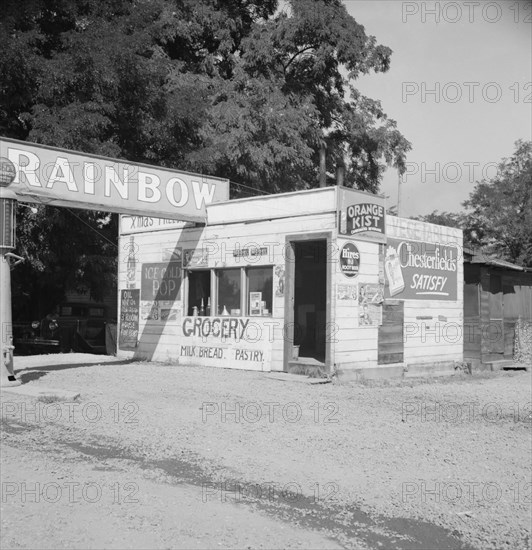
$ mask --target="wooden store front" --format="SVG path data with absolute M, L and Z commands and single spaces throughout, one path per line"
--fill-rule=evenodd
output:
M 463 286 L 462 231 L 454 229 L 386 215 L 383 197 L 337 186 L 283 194 L 226 201 L 207 205 L 207 224 L 201 224 L 148 217 L 122 215 L 120 223 L 118 355 L 122 357 L 137 357 L 180 364 L 256 370 L 350 376 L 402 376 L 406 373 L 446 371 L 463 359 Z

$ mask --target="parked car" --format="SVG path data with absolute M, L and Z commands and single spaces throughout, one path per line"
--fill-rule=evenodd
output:
M 54 353 L 75 351 L 80 352 L 102 354 L 106 354 L 106 326 L 109 321 L 106 306 L 98 303 L 78 303 L 68 302 L 59 306 L 54 312 L 47 315 L 42 320 L 35 320 L 30 323 L 17 323 L 13 325 L 13 330 L 15 353 L 22 354 Z

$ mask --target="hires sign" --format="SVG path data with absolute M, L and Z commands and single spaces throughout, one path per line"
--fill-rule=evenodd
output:
M 202 222 L 206 221 L 206 204 L 229 199 L 229 184 L 227 180 L 163 168 L 73 152 L 0 137 L 0 155 L 8 158 L 16 167 L 16 175 L 11 187 L 22 201 L 113 212 L 146 216 L 151 214 L 163 218 Z

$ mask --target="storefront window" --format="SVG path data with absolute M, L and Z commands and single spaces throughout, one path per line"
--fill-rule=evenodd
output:
M 247 271 L 248 289 L 247 287 L 248 314 L 251 316 L 272 316 L 272 298 L 273 276 L 273 271 L 271 267 L 249 267 Z
M 210 315 L 211 299 L 210 293 L 211 283 L 211 272 L 207 270 L 194 270 L 188 272 L 188 316 L 199 315 Z
M 272 316 L 273 294 L 273 266 L 263 267 L 234 268 L 211 270 L 188 270 L 188 294 L 187 315 L 192 316 Z M 211 297 L 211 273 L 215 280 L 215 294 Z M 244 304 L 241 302 L 245 294 Z
M 218 306 L 218 315 L 242 316 L 241 305 L 241 268 L 236 269 L 225 269 L 217 271 L 218 281 L 218 297 L 217 302 Z

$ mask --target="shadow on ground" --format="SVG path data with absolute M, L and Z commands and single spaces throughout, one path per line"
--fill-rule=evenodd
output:
M 130 462 L 145 470 L 164 472 L 174 484 L 190 484 L 202 489 L 202 498 L 219 499 L 223 502 L 250 506 L 289 524 L 321 532 L 336 541 L 345 548 L 358 547 L 361 541 L 369 549 L 393 548 L 397 550 L 475 550 L 460 538 L 458 532 L 449 530 L 430 522 L 411 518 L 391 517 L 368 513 L 355 503 L 345 506 L 332 502 L 323 501 L 297 493 L 281 492 L 277 489 L 264 491 L 264 484 L 253 483 L 232 478 L 226 478 L 222 486 L 213 473 L 217 469 L 205 463 L 201 456 L 190 455 L 160 460 L 144 457 L 129 449 L 123 448 L 109 440 L 105 444 L 89 441 L 82 443 L 62 440 L 56 443 L 78 452 L 82 456 L 102 462 L 99 467 L 112 468 L 114 460 Z
M 99 366 L 107 366 L 111 367 L 119 365 L 126 365 L 137 361 L 131 360 L 116 360 L 118 361 L 101 362 L 67 363 L 50 364 L 42 366 L 30 366 L 19 369 L 15 369 L 15 376 L 22 384 L 45 377 L 48 373 L 52 372 L 78 368 L 85 368 Z

